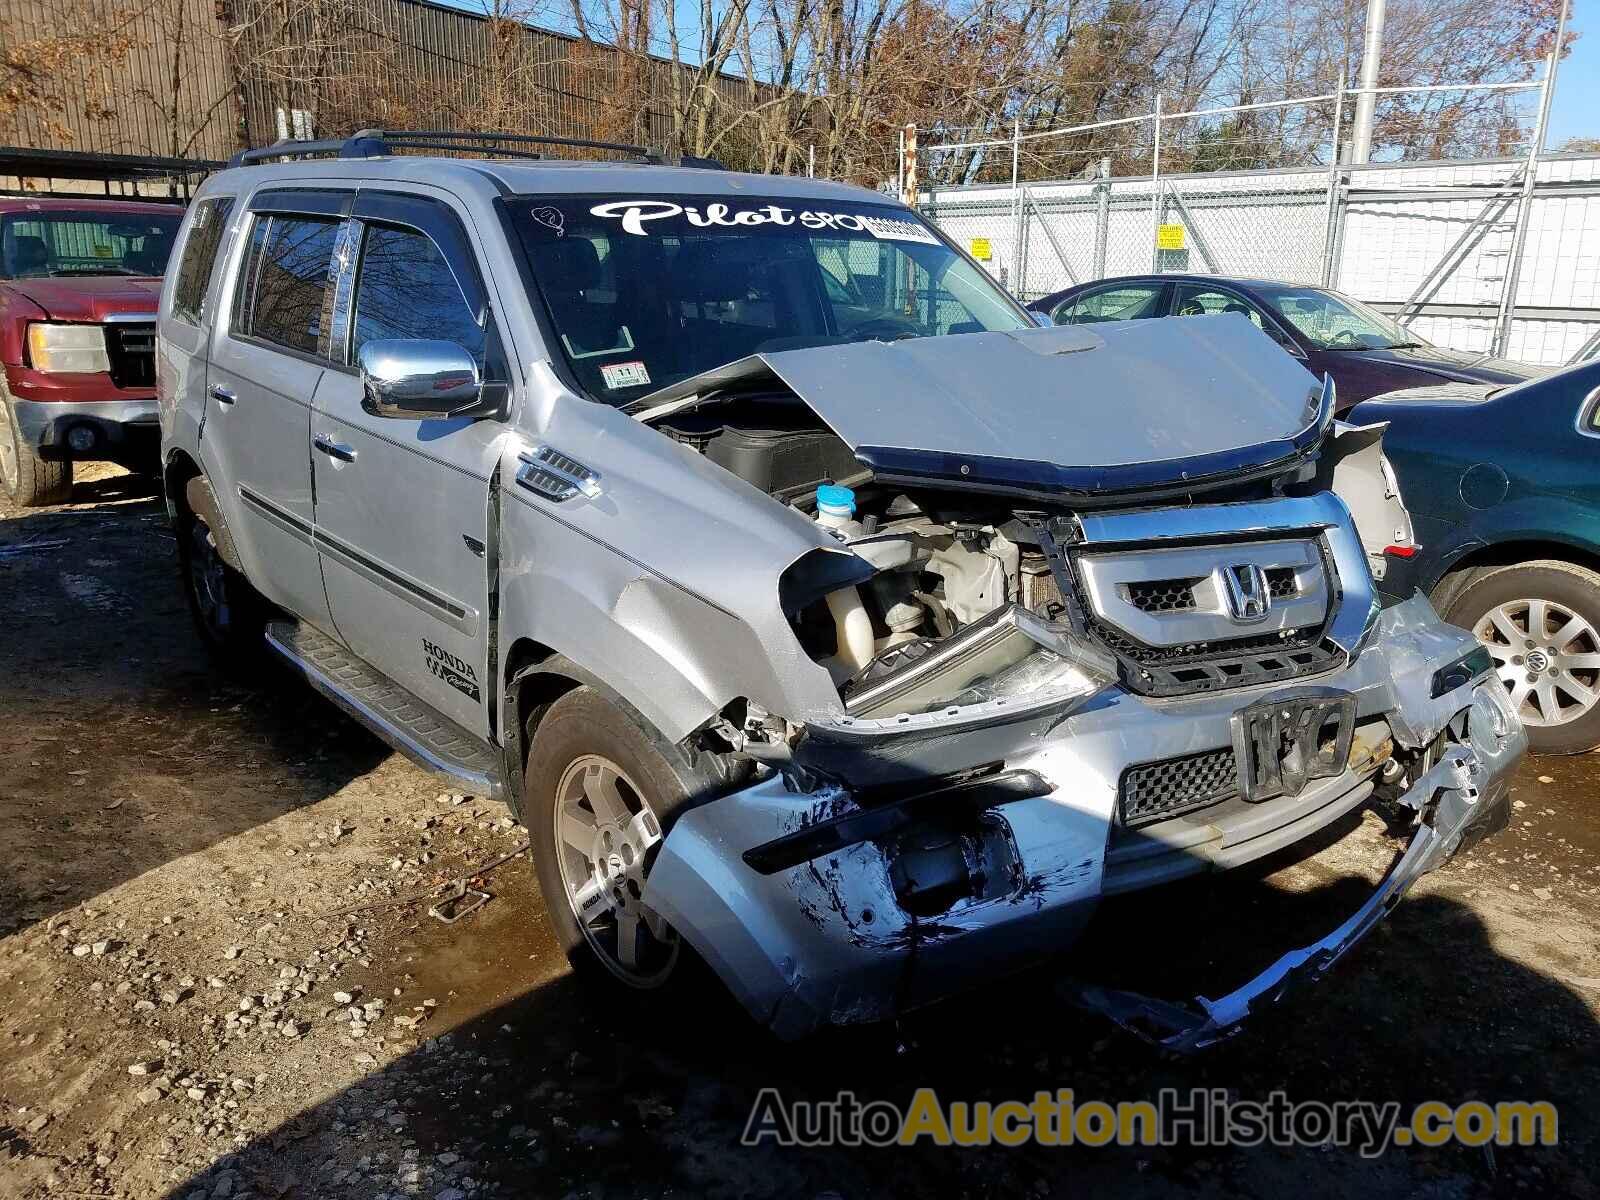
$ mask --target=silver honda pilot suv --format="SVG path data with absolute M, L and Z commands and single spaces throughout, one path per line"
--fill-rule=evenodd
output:
M 1376 923 L 1415 879 L 1506 822 L 1508 778 L 1526 740 L 1483 651 L 1418 597 L 1380 611 L 1373 576 L 1410 545 L 1410 523 L 1381 452 L 1381 431 L 1334 422 L 1332 390 L 1238 315 L 1041 329 L 978 265 L 907 207 L 853 186 L 681 166 L 402 154 L 403 139 L 370 131 L 347 142 L 278 145 L 209 178 L 190 209 L 160 306 L 158 373 L 166 491 L 191 605 L 204 639 L 236 666 L 265 644 L 319 690 L 421 765 L 475 794 L 503 798 L 526 826 L 551 920 L 578 969 L 640 991 L 679 985 L 693 953 L 779 1036 L 888 1017 L 1069 947 L 1106 896 L 1253 862 L 1370 803 L 1410 825 L 1409 841 L 1371 900 L 1322 942 L 1294 950 L 1234 993 L 1181 1006 L 1085 984 L 1079 1000 L 1168 1047 L 1191 1050 L 1230 1034 L 1250 1009 L 1327 967 Z

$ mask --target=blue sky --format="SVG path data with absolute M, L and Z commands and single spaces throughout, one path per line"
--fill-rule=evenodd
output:
M 1568 24 L 1580 34 L 1568 56 L 1559 66 L 1547 144 L 1554 148 L 1575 137 L 1600 137 L 1600 21 L 1595 17 L 1600 7 L 1595 7 L 1592 0 L 1570 0 L 1572 7 Z

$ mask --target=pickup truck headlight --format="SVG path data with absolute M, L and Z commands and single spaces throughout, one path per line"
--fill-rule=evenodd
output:
M 28 326 L 27 341 L 29 362 L 35 370 L 50 373 L 108 373 L 110 368 L 104 329 L 96 325 L 84 325 L 33 323 Z

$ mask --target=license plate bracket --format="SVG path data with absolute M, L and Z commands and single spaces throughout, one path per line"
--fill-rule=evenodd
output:
M 1232 719 L 1234 749 L 1239 772 L 1240 795 L 1247 801 L 1258 802 L 1286 795 L 1299 796 L 1310 781 L 1342 775 L 1348 763 L 1356 716 L 1356 697 L 1352 694 L 1328 688 L 1305 688 L 1281 693 L 1237 711 Z

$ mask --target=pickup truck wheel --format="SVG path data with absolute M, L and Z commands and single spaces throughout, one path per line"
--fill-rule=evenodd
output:
M 591 688 L 581 687 L 561 697 L 540 719 L 525 770 L 525 808 L 538 880 L 553 927 L 576 971 L 640 990 L 657 990 L 681 979 L 685 959 L 691 956 L 674 929 L 642 902 L 644 884 L 672 816 L 685 803 L 698 783 L 694 771 L 668 757 L 672 748 L 657 745 L 639 724 Z
M 72 488 L 72 464 L 69 460 L 51 461 L 41 457 L 36 449 L 23 438 L 4 384 L 0 382 L 0 481 L 12 503 L 19 507 L 28 508 L 66 503 L 70 499 Z
M 189 512 L 181 525 L 178 538 L 179 558 L 187 601 L 197 628 L 203 640 L 225 668 L 242 668 L 252 663 L 259 652 L 263 609 L 259 596 L 244 577 L 228 565 L 219 553 L 215 535 L 202 517 Z
M 1498 673 L 1525 725 L 1534 753 L 1582 753 L 1600 745 L 1600 573 L 1558 560 L 1541 560 L 1488 570 L 1473 580 L 1451 601 L 1445 618 L 1472 631 L 1489 650 Z

